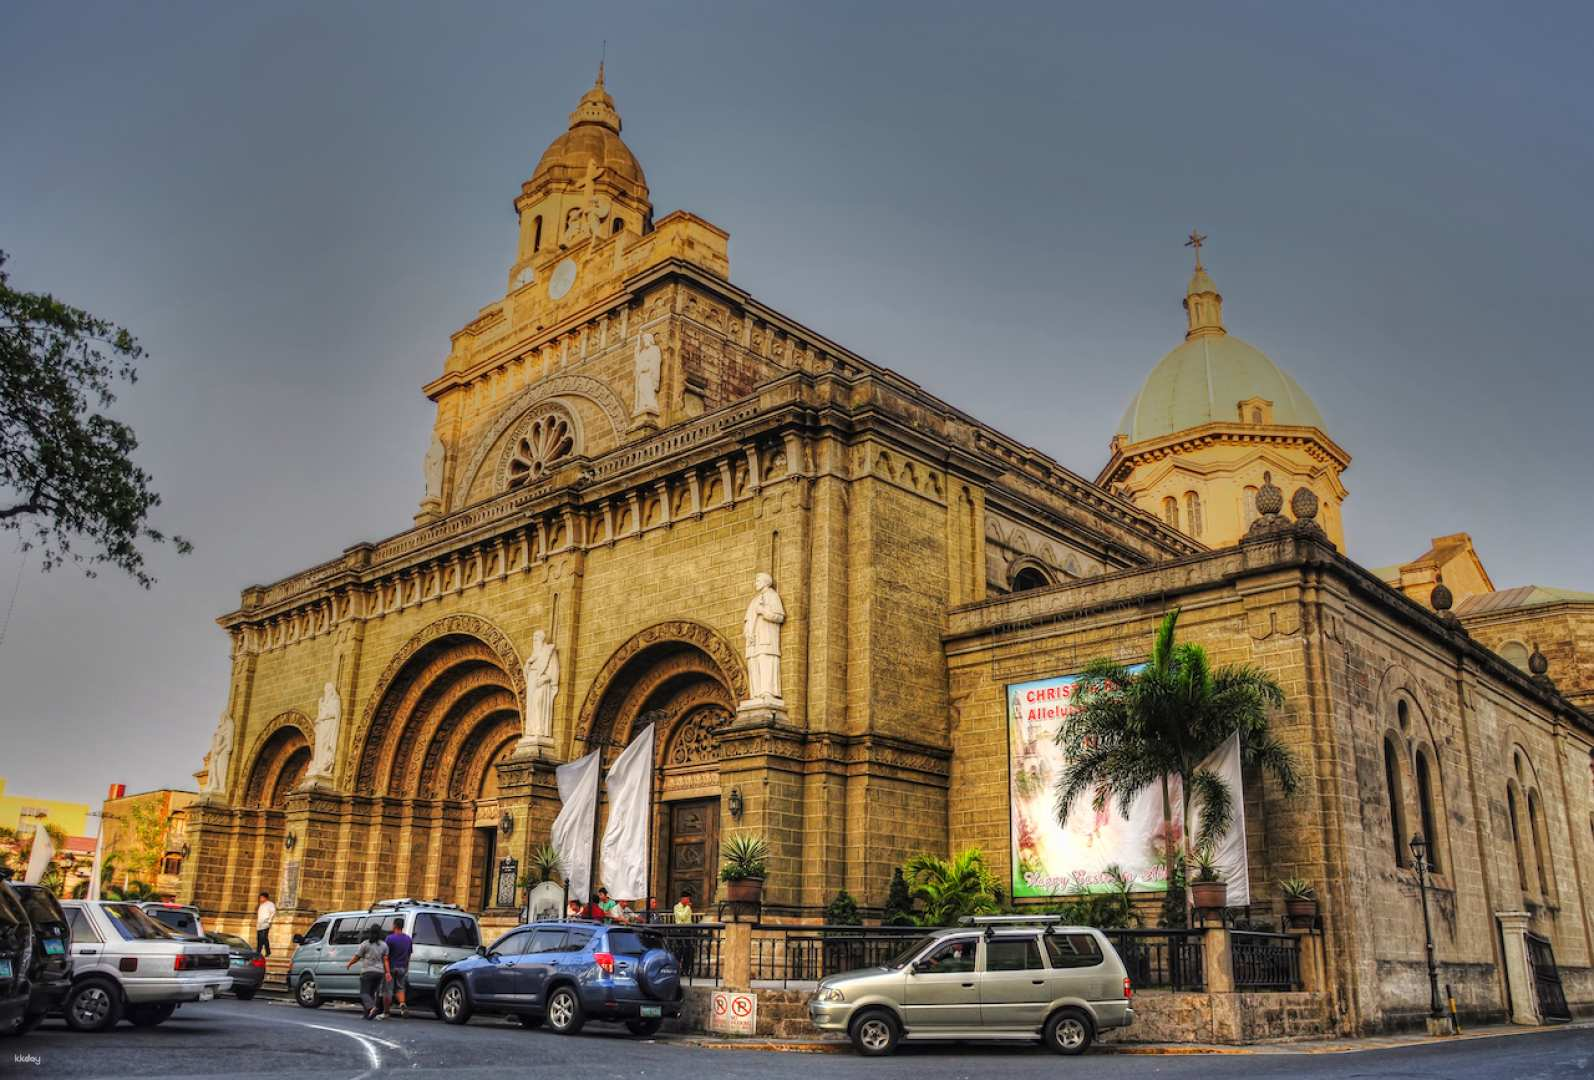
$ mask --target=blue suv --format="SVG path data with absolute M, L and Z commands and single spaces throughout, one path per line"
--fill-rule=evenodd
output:
M 557 1034 L 576 1034 L 588 1020 L 623 1022 L 633 1034 L 648 1036 L 657 1032 L 664 1018 L 679 1016 L 683 998 L 678 961 L 663 946 L 662 938 L 651 928 L 577 921 L 533 923 L 508 932 L 491 946 L 478 949 L 478 955 L 450 964 L 439 977 L 437 1002 L 441 1017 L 451 1024 L 465 1024 L 474 1013 L 515 1015 L 527 1029 L 546 1024 Z

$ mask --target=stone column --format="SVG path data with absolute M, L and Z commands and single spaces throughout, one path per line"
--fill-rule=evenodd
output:
M 726 923 L 722 932 L 721 978 L 725 990 L 748 991 L 751 987 L 752 961 L 752 922 L 735 920 Z
M 1286 931 L 1296 939 L 1299 955 L 1299 965 L 1303 991 L 1321 993 L 1328 991 L 1326 978 L 1325 955 L 1322 935 L 1307 929 L 1293 929 Z
M 1206 993 L 1233 993 L 1234 987 L 1231 941 L 1228 929 L 1224 927 L 1207 927 L 1203 936 L 1203 968 Z
M 1508 998 L 1508 1006 L 1511 1022 L 1522 1025 L 1537 1026 L 1542 1022 L 1537 1006 L 1532 971 L 1527 948 L 1526 935 L 1529 931 L 1531 915 L 1523 911 L 1496 912 L 1504 947 L 1505 971 Z

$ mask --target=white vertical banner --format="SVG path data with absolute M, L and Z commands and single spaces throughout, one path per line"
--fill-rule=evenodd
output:
M 654 754 L 655 725 L 650 723 L 633 740 L 619 756 L 608 774 L 609 811 L 601 855 L 600 880 L 615 900 L 634 900 L 643 898 L 647 890 L 648 878 L 647 858 L 648 854 Z
M 592 884 L 589 880 L 601 768 L 599 751 L 595 751 L 556 769 L 556 780 L 563 805 L 551 828 L 551 842 L 559 856 L 571 897 L 586 905 L 592 892 Z
M 24 884 L 40 884 L 50 865 L 55 853 L 53 845 L 42 821 L 35 824 L 35 833 L 28 867 L 24 879 Z
M 1226 783 L 1230 790 L 1234 812 L 1231 827 L 1214 846 L 1214 861 L 1228 886 L 1226 903 L 1231 907 L 1247 906 L 1250 902 L 1244 800 L 1242 780 L 1240 739 L 1237 733 L 1201 762 L 1200 767 L 1212 770 Z M 1192 811 L 1199 821 L 1199 811 L 1193 807 Z

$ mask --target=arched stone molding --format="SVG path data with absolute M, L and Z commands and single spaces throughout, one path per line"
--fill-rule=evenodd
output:
M 686 619 L 658 623 L 639 632 L 616 649 L 595 677 L 578 714 L 574 735 L 579 743 L 592 746 L 608 740 L 629 739 L 631 724 L 640 705 L 671 679 L 690 676 L 711 677 L 728 689 L 731 706 L 747 698 L 747 675 L 740 656 L 714 629 Z M 625 727 L 618 731 L 617 721 Z
M 1422 793 L 1417 774 L 1417 759 L 1420 754 L 1426 759 L 1431 800 L 1430 814 L 1436 835 L 1426 837 L 1433 849 L 1440 873 L 1448 874 L 1453 866 L 1448 819 L 1445 764 L 1438 750 L 1440 740 L 1433 724 L 1434 710 L 1428 697 L 1412 671 L 1402 665 L 1396 664 L 1389 667 L 1380 681 L 1376 701 L 1385 737 L 1393 738 L 1400 751 L 1398 761 L 1403 799 L 1402 813 L 1407 841 L 1411 833 L 1420 829 L 1423 818 Z M 1410 864 L 1409 850 L 1398 853 L 1401 866 Z M 1405 708 L 1406 725 L 1402 726 L 1399 721 L 1402 704 Z
M 269 808 L 285 794 L 287 789 L 301 778 L 310 758 L 313 726 L 304 714 L 291 710 L 275 716 L 263 727 L 254 740 L 248 757 L 238 804 L 250 808 Z
M 374 794 L 379 768 L 383 761 L 383 749 L 393 728 L 395 717 L 409 718 L 417 699 L 436 678 L 437 665 L 448 666 L 447 647 L 472 639 L 489 650 L 518 701 L 524 698 L 524 679 L 520 658 L 508 636 L 493 623 L 472 614 L 454 614 L 438 620 L 419 631 L 390 658 L 366 703 L 360 723 L 348 745 L 352 749 L 341 773 L 343 789 Z M 412 663 L 431 665 L 433 672 L 429 679 L 422 670 L 409 670 Z
M 1028 570 L 1039 576 L 1043 584 L 1040 588 L 1057 584 L 1061 575 L 1057 570 L 1033 555 L 1023 555 L 1013 559 L 1008 563 L 1006 585 L 1009 591 L 1016 591 L 1016 584 L 1021 573 Z
M 478 739 L 481 732 L 490 728 L 510 730 L 518 739 L 521 726 L 521 716 L 512 697 L 503 692 L 488 692 L 464 696 L 436 722 L 423 759 L 406 790 L 420 797 L 438 799 L 468 797 L 453 794 L 457 765 L 473 739 Z
M 495 421 L 480 437 L 465 470 L 460 473 L 454 489 L 454 510 L 464 506 L 488 455 L 507 431 L 523 419 L 539 405 L 561 397 L 583 398 L 598 408 L 609 422 L 613 440 L 618 443 L 629 423 L 626 408 L 615 393 L 603 382 L 585 375 L 564 374 L 552 377 L 526 389 L 506 404 Z M 576 416 L 577 410 L 570 407 L 569 412 Z

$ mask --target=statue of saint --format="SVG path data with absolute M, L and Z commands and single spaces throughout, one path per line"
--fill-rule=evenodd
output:
M 425 499 L 430 500 L 441 500 L 443 488 L 443 479 L 446 449 L 440 435 L 435 434 L 423 460 L 423 470 L 425 481 Z
M 328 681 L 325 685 L 318 707 L 317 718 L 315 722 L 313 753 L 308 775 L 314 777 L 331 776 L 334 767 L 341 716 L 341 703 L 339 695 L 333 682 Z
M 534 633 L 531 652 L 524 665 L 526 704 L 522 743 L 551 746 L 553 742 L 553 703 L 557 692 L 560 673 L 557 651 L 553 643 L 547 641 L 545 632 L 540 629 Z
M 755 595 L 748 606 L 744 620 L 744 634 L 749 672 L 749 700 L 756 703 L 775 704 L 782 702 L 780 667 L 780 631 L 785 618 L 784 606 L 768 573 L 759 573 L 755 579 Z
M 660 386 L 662 359 L 662 353 L 652 333 L 645 332 L 639 335 L 634 357 L 635 375 L 634 416 L 657 416 L 660 412 L 657 394 Z
M 225 789 L 233 744 L 233 724 L 230 715 L 223 713 L 214 732 L 207 763 L 207 775 L 204 789 L 205 793 L 223 793 Z
M 567 213 L 560 244 L 567 247 L 576 244 L 581 238 L 583 213 L 580 207 L 571 207 Z

